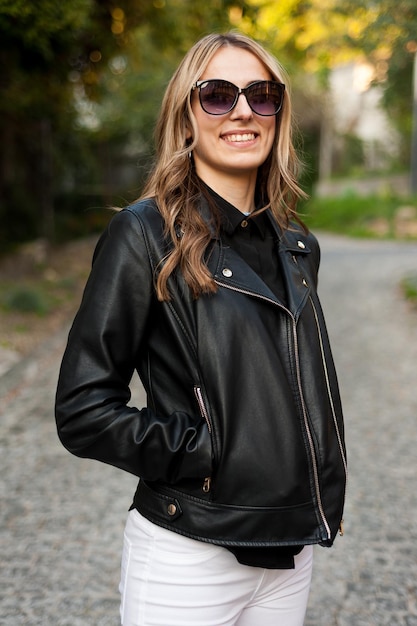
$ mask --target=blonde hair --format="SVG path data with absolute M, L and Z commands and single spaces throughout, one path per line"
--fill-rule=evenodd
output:
M 204 293 L 214 293 L 217 288 L 205 262 L 205 254 L 211 242 L 212 230 L 199 211 L 201 195 L 203 187 L 195 172 L 189 155 L 198 141 L 198 131 L 191 107 L 191 87 L 198 80 L 217 51 L 224 46 L 232 46 L 244 49 L 254 54 L 271 74 L 272 79 L 288 84 L 285 71 L 274 57 L 259 44 L 243 34 L 233 32 L 225 34 L 212 34 L 204 37 L 189 50 L 169 82 L 163 100 L 155 131 L 156 147 L 156 160 L 141 197 L 154 197 L 165 222 L 165 234 L 172 242 L 172 248 L 161 265 L 156 281 L 157 296 L 159 300 L 170 300 L 167 280 L 175 270 L 179 269 L 194 298 Z M 306 196 L 297 183 L 299 163 L 292 141 L 292 115 L 289 91 L 286 87 L 282 109 L 277 120 L 275 138 L 270 154 L 265 163 L 258 169 L 257 187 L 266 204 L 259 211 L 269 208 L 280 227 L 287 228 L 291 218 L 300 222 L 296 212 L 297 199 Z M 219 227 L 218 218 L 214 215 L 215 226 Z

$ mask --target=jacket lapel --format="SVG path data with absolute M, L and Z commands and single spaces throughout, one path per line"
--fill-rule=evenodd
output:
M 301 230 L 281 232 L 274 220 L 270 218 L 274 229 L 277 235 L 277 257 L 281 270 L 287 298 L 287 303 L 281 302 L 252 268 L 232 249 L 223 245 L 220 240 L 216 239 L 208 257 L 208 266 L 218 285 L 245 293 L 249 296 L 258 297 L 275 304 L 289 311 L 296 320 L 308 299 L 311 286 L 303 274 L 299 259 L 310 254 L 310 250 L 306 242 L 307 238 Z
M 278 257 L 286 291 L 288 307 L 295 319 L 297 320 L 310 294 L 311 289 L 313 286 L 304 274 L 303 269 L 303 258 L 307 258 L 311 253 L 305 233 L 299 227 L 294 225 L 294 229 L 283 232 L 278 226 L 268 210 L 268 215 L 272 225 L 278 237 Z

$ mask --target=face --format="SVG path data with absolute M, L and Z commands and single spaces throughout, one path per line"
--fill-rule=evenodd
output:
M 276 125 L 276 116 L 261 116 L 253 112 L 249 106 L 245 96 L 241 94 L 234 109 L 223 115 L 211 115 L 203 111 L 199 101 L 197 90 L 192 93 L 192 109 L 195 116 L 199 132 L 198 143 L 193 153 L 196 170 L 200 178 L 210 186 L 215 187 L 220 178 L 241 177 L 256 180 L 256 174 L 259 167 L 266 159 L 273 145 Z M 244 49 L 228 46 L 220 49 L 214 56 L 199 80 L 216 79 L 224 79 L 242 88 L 257 80 L 272 80 L 270 73 L 254 54 Z

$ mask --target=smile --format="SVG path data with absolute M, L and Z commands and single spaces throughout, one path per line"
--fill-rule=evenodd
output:
M 243 134 L 238 134 L 226 135 L 222 138 L 226 141 L 231 142 L 244 142 L 251 141 L 255 140 L 256 136 L 254 133 L 245 133 Z

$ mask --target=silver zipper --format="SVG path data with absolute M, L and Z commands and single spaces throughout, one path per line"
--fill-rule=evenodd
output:
M 206 423 L 209 434 L 211 435 L 212 429 L 207 410 L 205 406 L 204 400 L 202 394 L 201 387 L 195 384 L 194 388 L 194 392 L 199 406 L 200 412 Z M 205 477 L 203 482 L 202 489 L 203 493 L 209 493 L 211 489 L 211 484 L 212 480 L 210 475 L 209 477 Z
M 216 280 L 216 284 L 237 292 L 267 301 L 287 312 L 291 318 L 292 322 L 296 364 L 297 379 L 297 383 L 300 395 L 303 413 L 303 418 L 308 440 L 312 462 L 317 501 L 318 508 L 329 539 L 331 536 L 331 531 L 324 510 L 321 497 L 318 475 L 318 471 L 313 440 L 307 416 L 307 412 L 304 399 L 301 382 L 301 376 L 298 351 L 298 338 L 295 318 L 287 308 L 273 300 L 267 297 L 248 290 L 244 290 L 227 284 L 220 281 Z M 322 337 L 319 332 L 320 342 Z
M 297 374 L 297 381 L 302 407 L 304 423 L 310 448 L 312 463 L 314 480 L 316 491 L 317 503 L 319 511 L 329 539 L 331 538 L 331 532 L 324 510 L 321 498 L 317 464 L 314 448 L 313 440 L 307 416 L 307 412 L 301 383 L 301 375 L 299 362 L 298 339 L 295 321 L 293 324 L 293 335 L 295 347 L 296 370 Z
M 202 416 L 206 422 L 209 433 L 211 434 L 212 430 L 212 429 L 208 414 L 204 401 L 201 390 L 201 387 L 200 387 L 196 385 L 194 387 L 194 391 L 199 407 Z
M 272 299 L 257 293 L 232 286 L 217 280 L 214 281 L 218 285 L 226 288 L 233 291 L 254 297 L 256 297 L 260 299 L 268 302 L 279 308 L 280 308 L 288 313 L 293 320 L 294 318 L 290 310 L 283 305 L 279 303 Z
M 333 420 L 336 433 L 338 441 L 339 448 L 341 456 L 344 466 L 346 477 L 348 476 L 347 460 L 343 449 L 342 440 L 339 429 L 336 417 L 336 412 L 334 407 L 333 396 L 332 398 L 330 383 L 327 365 L 319 322 L 316 308 L 313 301 L 310 296 L 310 300 L 312 307 L 314 313 L 317 331 L 319 337 L 321 354 L 325 375 L 328 396 L 332 412 Z

